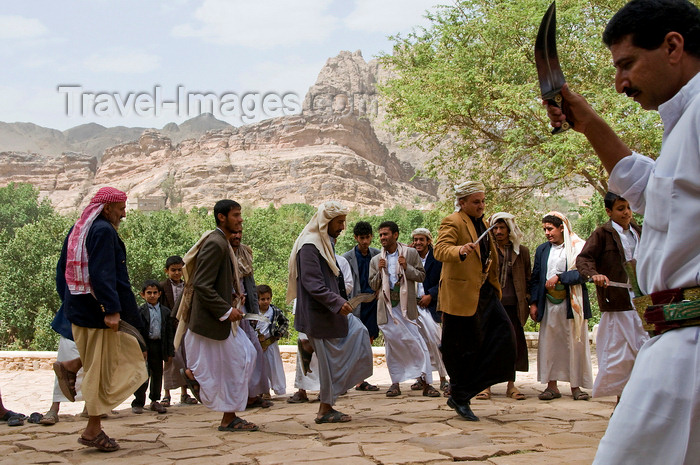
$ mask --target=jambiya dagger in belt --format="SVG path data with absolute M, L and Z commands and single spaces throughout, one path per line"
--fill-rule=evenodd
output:
M 562 108 L 562 101 L 561 90 L 566 81 L 560 66 L 556 48 L 556 7 L 555 2 L 552 2 L 541 22 L 535 44 L 534 55 L 542 98 L 550 104 Z M 560 133 L 573 127 L 573 123 L 567 120 L 563 122 L 561 126 L 553 129 L 552 134 Z

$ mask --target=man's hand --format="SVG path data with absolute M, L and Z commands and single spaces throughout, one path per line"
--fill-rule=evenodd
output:
M 105 315 L 104 319 L 104 323 L 111 329 L 116 332 L 118 331 L 119 323 L 121 319 L 120 318 L 120 313 L 118 312 L 116 313 L 110 313 Z
M 591 278 L 596 286 L 601 287 L 607 287 L 609 282 L 609 280 L 606 275 L 598 274 L 596 275 L 591 276 Z
M 574 124 L 573 129 L 578 132 L 585 133 L 588 125 L 592 120 L 600 118 L 590 105 L 585 98 L 569 89 L 568 84 L 564 84 L 561 93 L 563 99 L 562 108 L 549 104 L 545 101 L 542 102 L 547 108 L 548 115 L 551 121 L 552 127 L 560 127 L 563 122 L 567 119 Z
M 345 302 L 339 311 L 340 314 L 345 316 L 351 314 L 353 311 L 353 309 L 351 305 L 347 302 Z
M 469 243 L 462 245 L 459 250 L 459 254 L 462 255 L 467 255 L 474 251 L 476 249 L 477 245 L 474 243 Z
M 582 96 L 571 91 L 566 83 L 562 88 L 561 95 L 563 100 L 561 109 L 546 102 L 542 102 L 547 108 L 547 112 L 553 127 L 560 127 L 563 121 L 568 120 L 574 124 L 573 130 L 584 134 L 596 152 L 607 172 L 611 172 L 618 161 L 632 153 L 625 143 L 621 141 L 617 135 L 607 123 L 599 116 Z
M 398 258 L 398 262 L 401 267 L 405 270 L 407 268 L 407 264 L 406 260 L 404 256 L 399 256 Z
M 530 317 L 533 321 L 537 322 L 537 305 L 536 303 L 532 303 L 530 306 Z
M 425 294 L 419 299 L 418 304 L 420 306 L 424 308 L 427 308 L 430 304 L 432 300 L 432 296 L 429 294 Z
M 386 267 L 386 259 L 380 258 L 379 262 L 378 263 L 378 267 L 380 270 Z
M 237 308 L 233 308 L 230 315 L 229 316 L 228 320 L 232 322 L 240 321 L 243 317 L 246 314 Z
M 545 286 L 545 288 L 549 290 L 554 289 L 556 285 L 559 281 L 559 277 L 560 276 L 556 275 L 546 281 Z

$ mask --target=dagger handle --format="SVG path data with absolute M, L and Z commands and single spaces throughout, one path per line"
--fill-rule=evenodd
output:
M 562 109 L 563 98 L 560 91 L 551 97 L 545 99 L 549 105 L 555 106 Z M 552 135 L 559 134 L 569 129 L 573 128 L 574 123 L 567 119 L 562 123 L 560 127 L 555 127 L 551 132 Z

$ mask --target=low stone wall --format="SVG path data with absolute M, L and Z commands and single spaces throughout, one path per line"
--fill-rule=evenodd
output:
M 52 365 L 56 359 L 56 352 L 46 351 L 0 351 L 0 370 L 26 370 L 30 371 L 47 369 L 48 370 L 52 369 Z M 295 364 L 297 348 L 293 345 L 282 345 L 280 349 L 282 360 L 286 363 Z M 384 364 L 385 360 L 385 354 L 384 347 L 372 347 L 375 367 Z M 538 333 L 534 332 L 526 332 L 525 335 L 527 343 L 529 349 L 536 349 L 538 342 Z M 589 340 L 593 341 L 593 333 L 589 333 Z

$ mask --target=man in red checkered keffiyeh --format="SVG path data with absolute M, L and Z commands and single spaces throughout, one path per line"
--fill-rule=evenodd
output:
M 85 246 L 87 235 L 94 221 L 102 213 L 116 228 L 123 215 L 113 208 L 109 208 L 105 210 L 105 206 L 115 203 L 123 203 L 127 201 L 127 195 L 123 192 L 112 187 L 103 187 L 97 192 L 83 212 L 73 229 L 68 240 L 66 272 L 66 282 L 71 293 L 75 295 L 93 293 L 90 285 L 88 267 L 88 254 Z
M 61 310 L 71 325 L 70 331 L 80 357 L 54 362 L 54 368 L 61 391 L 67 399 L 73 401 L 77 392 L 75 386 L 78 371 L 83 368 L 83 380 L 80 388 L 89 418 L 86 428 L 78 439 L 78 443 L 104 451 L 117 451 L 120 445 L 102 431 L 100 418 L 132 395 L 136 389 L 148 379 L 143 353 L 138 341 L 130 332 L 119 331 L 122 321 L 138 329 L 143 326 L 131 287 L 126 264 L 126 249 L 117 232 L 119 222 L 125 216 L 127 195 L 111 187 L 103 187 L 93 197 L 65 240 L 57 268 L 57 291 L 62 301 Z

